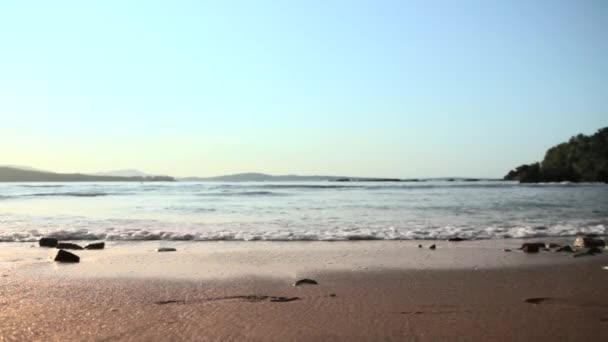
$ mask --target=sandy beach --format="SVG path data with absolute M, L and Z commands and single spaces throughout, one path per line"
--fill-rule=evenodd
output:
M 495 240 L 453 243 L 439 242 L 435 251 L 427 249 L 431 242 L 410 242 L 294 243 L 217 243 L 175 242 L 177 252 L 157 253 L 159 242 L 109 243 L 106 249 L 98 251 L 78 251 L 82 261 L 76 265 L 56 264 L 49 259 L 57 250 L 41 248 L 31 244 L 3 244 L 1 258 L 0 336 L 7 341 L 36 340 L 45 341 L 74 340 L 98 341 L 205 340 L 301 341 L 322 340 L 391 340 L 395 341 L 480 340 L 518 341 L 534 339 L 572 341 L 595 339 L 600 340 L 608 338 L 607 254 L 574 258 L 569 254 L 546 252 L 526 255 L 520 251 L 504 252 L 503 248 L 517 248 L 521 240 Z M 292 286 L 300 278 L 313 278 L 319 285 Z

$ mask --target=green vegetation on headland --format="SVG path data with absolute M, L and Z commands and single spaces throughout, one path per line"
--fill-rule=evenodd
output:
M 503 178 L 506 180 L 517 180 L 523 183 L 554 182 L 601 182 L 608 183 L 608 127 L 599 130 L 594 134 L 590 136 L 580 134 L 571 138 L 568 142 L 562 143 L 549 149 L 546 153 L 544 161 L 535 163 L 522 165 L 511 171 Z
M 175 179 L 171 177 L 165 176 L 133 177 L 99 176 L 99 175 L 72 174 L 66 174 L 40 171 L 30 170 L 8 167 L 0 167 L 0 182 L 133 182 L 156 181 L 174 181 Z

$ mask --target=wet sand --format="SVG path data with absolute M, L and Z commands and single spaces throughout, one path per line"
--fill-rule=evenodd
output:
M 412 244 L 363 242 L 350 244 L 311 244 L 302 246 L 274 243 L 243 247 L 238 245 L 206 245 L 205 252 L 195 253 L 202 246 L 194 244 L 178 244 L 178 252 L 165 254 L 149 251 L 146 259 L 136 257 L 152 246 L 144 243 L 129 253 L 118 245 L 85 256 L 78 265 L 57 265 L 47 260 L 27 261 L 27 257 L 52 251 L 22 248 L 21 259 L 0 263 L 0 334 L 2 340 L 92 340 L 154 341 L 159 340 L 252 340 L 276 341 L 347 340 L 351 341 L 388 340 L 402 341 L 473 340 L 517 341 L 534 339 L 569 341 L 608 339 L 608 282 L 608 255 L 576 258 L 547 252 L 534 255 L 498 250 L 497 242 L 458 244 L 440 243 L 436 254 L 425 249 L 418 249 Z M 293 286 L 294 281 L 304 277 L 316 279 L 320 285 Z M 385 263 L 403 257 L 402 267 Z M 322 267 L 328 262 L 338 262 L 340 267 Z M 257 271 L 238 275 L 249 266 Z M 224 259 L 225 272 L 215 268 Z M 172 270 L 173 265 L 184 264 L 184 269 Z M 446 268 L 447 260 L 461 260 Z M 129 272 L 138 265 L 144 272 Z M 213 273 L 201 272 L 200 268 L 210 268 Z M 118 270 L 111 271 L 112 265 L 119 265 Z M 190 275 L 182 274 L 189 268 Z

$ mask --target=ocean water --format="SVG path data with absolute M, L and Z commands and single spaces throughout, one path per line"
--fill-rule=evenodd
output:
M 387 240 L 444 239 L 457 236 L 472 239 L 570 236 L 581 233 L 608 234 L 608 186 L 601 184 L 556 184 L 522 185 L 511 182 L 488 181 L 470 182 L 425 181 L 421 182 L 292 182 L 195 183 L 187 182 L 157 183 L 0 183 L 0 241 L 35 241 L 44 235 L 73 240 L 262 240 L 281 241 L 322 240 L 330 241 L 351 240 Z

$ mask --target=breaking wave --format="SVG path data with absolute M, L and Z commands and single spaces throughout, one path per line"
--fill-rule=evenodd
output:
M 575 226 L 561 225 L 547 227 L 531 226 L 497 227 L 488 227 L 484 229 L 473 229 L 453 226 L 412 229 L 397 229 L 393 228 L 381 229 L 352 228 L 325 230 L 286 229 L 276 230 L 259 230 L 255 229 L 241 230 L 228 230 L 185 232 L 166 230 L 140 229 L 110 229 L 104 230 L 82 229 L 32 230 L 17 232 L 0 232 L 0 242 L 36 242 L 42 237 L 51 237 L 63 240 L 90 240 L 135 241 L 164 240 L 175 241 L 326 241 L 381 240 L 444 240 L 454 237 L 458 237 L 472 240 L 522 238 L 567 237 L 583 233 L 587 234 L 608 235 L 608 230 L 605 225 L 601 225 L 579 227 Z
M 53 193 L 36 193 L 32 194 L 24 195 L 24 197 L 93 197 L 106 196 L 111 195 L 111 193 L 101 192 L 57 192 Z

